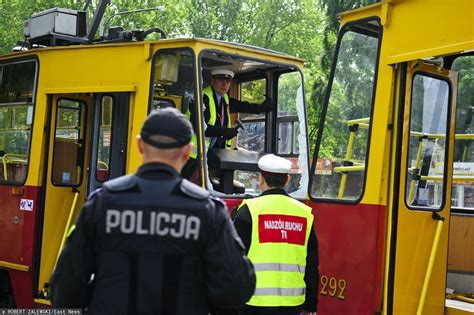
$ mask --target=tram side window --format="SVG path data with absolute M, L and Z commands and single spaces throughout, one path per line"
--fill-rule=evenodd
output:
M 292 168 L 290 172 L 290 181 L 287 187 L 287 192 L 292 193 L 296 197 L 304 198 L 306 196 L 308 181 L 308 175 L 306 171 L 302 171 L 300 165 L 306 164 L 306 159 L 307 145 L 305 128 L 300 129 L 300 125 L 304 126 L 305 116 L 305 111 L 303 97 L 303 93 L 302 78 L 299 72 L 282 73 L 278 79 L 278 91 L 277 132 L 277 151 L 278 155 L 284 156 L 292 162 Z
M 153 61 L 152 80 L 152 95 L 150 107 L 150 111 L 152 110 L 173 107 L 179 110 L 189 118 L 192 124 L 195 133 L 199 132 L 198 119 L 196 112 L 197 105 L 195 100 L 196 80 L 195 61 L 193 52 L 188 48 L 182 48 L 178 49 L 169 49 L 159 50 L 155 55 Z M 200 183 L 200 174 L 198 166 L 198 138 L 194 136 L 192 141 L 193 143 L 193 150 L 191 154 L 191 158 L 182 171 L 182 175 L 186 178 L 196 183 Z
M 443 203 L 445 194 L 445 157 L 446 137 L 448 130 L 447 122 L 448 108 L 449 86 L 447 82 L 436 78 L 426 76 L 422 74 L 416 74 L 413 79 L 412 86 L 410 121 L 410 135 L 409 140 L 407 180 L 406 185 L 406 204 L 411 207 L 423 207 L 433 209 L 440 209 Z
M 340 33 L 333 68 L 333 75 L 330 79 L 328 91 L 329 95 L 327 103 L 323 104 L 324 108 L 319 127 L 322 132 L 321 142 L 316 144 L 316 151 L 314 155 L 316 159 L 310 195 L 319 198 L 354 201 L 360 200 L 364 189 L 366 170 L 368 159 L 368 150 L 370 123 L 374 98 L 375 80 L 379 46 L 380 25 L 375 21 L 366 21 L 355 24 L 344 26 Z
M 85 128 L 85 104 L 79 101 L 63 99 L 59 99 L 56 114 L 55 135 L 53 159 L 52 181 L 55 186 L 77 186 L 81 184 L 84 168 L 84 150 Z
M 23 184 L 26 180 L 30 150 L 33 117 L 35 80 L 37 71 L 37 65 L 36 61 L 22 61 L 8 64 L 0 64 L 0 182 L 4 182 L 12 184 Z
M 111 126 L 112 128 L 113 99 L 113 97 L 109 96 L 105 96 L 101 98 L 100 113 L 100 124 L 99 128 L 98 155 L 96 169 L 96 180 L 102 182 L 108 180 L 110 175 L 109 171 L 110 165 L 110 160 L 112 137 Z
M 153 92 L 151 110 L 169 107 L 174 107 L 184 113 L 189 115 L 189 106 L 194 106 L 195 94 L 195 87 L 194 62 L 192 53 L 189 49 L 166 50 L 158 51 L 154 58 L 153 73 Z
M 474 55 L 459 57 L 455 60 L 451 69 L 459 73 L 458 82 L 456 117 L 456 132 L 454 147 L 453 183 L 452 196 L 452 207 L 467 210 L 474 211 L 474 114 Z

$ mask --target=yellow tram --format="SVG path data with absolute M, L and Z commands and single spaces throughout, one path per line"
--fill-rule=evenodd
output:
M 58 9 L 52 13 L 75 15 L 77 24 L 71 34 L 59 33 L 43 25 L 47 32 L 34 33 L 30 27 L 28 49 L 0 57 L 0 306 L 37 307 L 48 305 L 48 282 L 69 228 L 88 193 L 107 180 L 136 170 L 141 161 L 133 140 L 149 110 L 172 106 L 186 113 L 194 110 L 199 172 L 197 183 L 222 197 L 232 209 L 245 198 L 259 193 L 256 162 L 263 153 L 273 153 L 290 158 L 293 163 L 289 193 L 313 207 L 319 243 L 321 280 L 318 314 L 469 314 L 471 298 L 445 294 L 448 287 L 462 292 L 472 288 L 474 267 L 472 254 L 474 215 L 473 97 L 474 85 L 474 3 L 469 0 L 388 0 L 343 14 L 327 92 L 322 108 L 314 154 L 309 155 L 305 98 L 302 72 L 303 60 L 260 48 L 206 39 L 164 39 L 146 42 L 146 35 L 159 29 L 129 32 L 119 28 L 110 29 L 107 37 L 97 41 L 79 25 L 85 25 L 82 12 Z M 235 124 L 238 118 L 244 126 L 234 144 L 238 150 L 208 151 L 204 140 L 202 89 L 209 84 L 211 69 L 224 66 L 236 72 L 230 91 L 231 97 L 258 103 L 271 96 L 277 104 L 272 112 L 258 115 L 242 114 L 232 116 Z M 31 28 L 47 11 L 29 20 Z

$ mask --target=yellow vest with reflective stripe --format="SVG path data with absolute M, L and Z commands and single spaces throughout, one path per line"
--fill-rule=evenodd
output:
M 256 273 L 256 289 L 254 294 L 247 304 L 254 306 L 301 306 L 305 301 L 306 286 L 304 279 L 306 265 L 307 245 L 313 222 L 313 216 L 311 212 L 311 208 L 288 196 L 277 194 L 270 194 L 246 200 L 241 204 L 247 204 L 252 218 L 252 237 L 248 257 L 254 265 Z
M 195 131 L 192 136 L 191 142 L 192 144 L 192 149 L 190 154 L 190 158 L 195 159 L 197 158 L 198 147 L 197 146 L 197 138 L 196 131 Z M 189 106 L 186 112 L 186 116 L 187 116 L 189 120 L 191 120 Z
M 208 122 L 206 122 L 208 126 L 209 125 L 214 126 L 216 122 L 217 112 L 216 104 L 215 104 L 212 86 L 209 86 L 203 89 L 204 96 L 205 95 L 208 97 L 209 101 L 209 106 L 210 118 Z M 227 106 L 226 105 L 227 117 L 227 128 L 231 128 L 232 126 L 230 119 L 229 101 L 229 97 L 226 93 L 224 96 L 223 94 L 224 101 Z M 232 145 L 232 140 L 226 140 L 225 147 L 226 149 L 230 149 Z M 208 148 L 210 144 L 210 141 L 206 141 L 207 145 Z

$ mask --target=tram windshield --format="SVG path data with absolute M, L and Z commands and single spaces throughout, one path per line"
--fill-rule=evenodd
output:
M 210 136 L 201 140 L 196 136 L 194 156 L 195 165 L 186 165 L 182 175 L 197 183 L 205 182 L 208 188 L 227 194 L 257 194 L 261 192 L 258 179 L 258 158 L 267 153 L 273 153 L 287 158 L 292 161 L 291 180 L 287 191 L 295 196 L 305 198 L 307 189 L 308 177 L 307 147 L 302 75 L 295 66 L 285 65 L 226 54 L 221 51 L 206 50 L 201 53 L 195 64 L 193 51 L 183 48 L 170 50 L 161 50 L 154 56 L 153 93 L 150 110 L 168 107 L 175 107 L 188 116 L 192 123 L 197 135 L 204 134 L 207 128 L 205 115 L 206 105 L 202 102 L 203 96 L 201 94 L 201 104 L 196 103 L 196 87 L 198 83 L 204 91 L 211 85 L 211 70 L 218 68 L 227 68 L 235 73 L 228 92 L 231 109 L 235 100 L 246 102 L 259 106 L 269 97 L 275 106 L 272 111 L 259 113 L 240 112 L 236 114 L 232 109 L 229 115 L 232 129 L 238 127 L 238 135 L 231 140 L 232 144 L 224 149 L 218 149 L 210 146 Z M 202 141 L 206 156 L 205 179 L 200 178 L 199 165 L 199 142 Z M 200 65 L 200 77 L 196 78 L 196 64 Z M 196 114 L 198 110 L 202 111 L 202 122 Z

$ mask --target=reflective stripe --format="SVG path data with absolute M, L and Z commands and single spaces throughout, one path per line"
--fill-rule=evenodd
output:
M 255 293 L 254 291 L 254 296 L 304 296 L 305 294 L 305 288 L 256 288 Z
M 290 272 L 294 272 L 305 273 L 305 266 L 296 264 L 289 264 L 269 263 L 255 263 L 253 268 L 257 271 L 277 271 Z

